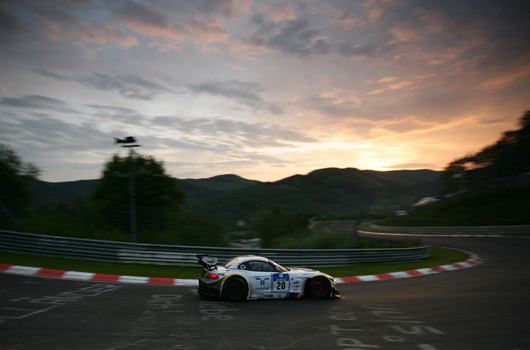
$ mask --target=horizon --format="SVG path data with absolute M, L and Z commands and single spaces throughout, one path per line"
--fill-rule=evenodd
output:
M 268 182 L 277 182 L 297 175 L 304 176 L 308 175 L 313 172 L 321 170 L 330 169 L 338 169 L 342 170 L 351 169 L 355 169 L 361 171 L 389 172 L 408 171 L 424 171 L 424 170 L 436 172 L 443 172 L 443 170 L 423 169 L 401 169 L 387 170 L 361 169 L 354 167 L 347 167 L 343 168 L 333 167 L 327 167 L 323 168 L 316 169 L 302 174 L 298 173 L 294 174 L 275 180 L 268 181 L 264 181 L 253 179 L 247 178 L 234 173 L 230 173 L 214 175 L 208 177 L 200 178 L 180 178 L 172 176 L 168 174 L 171 177 L 177 180 L 208 180 L 216 177 L 227 176 L 235 176 L 245 180 L 261 182 L 261 183 Z M 101 177 L 98 178 L 84 179 L 69 180 L 61 181 L 48 181 L 37 178 L 36 180 L 43 182 L 50 183 L 76 182 L 79 181 L 96 181 L 101 179 Z
M 439 172 L 448 164 L 497 141 L 504 131 L 516 129 L 519 118 L 530 106 L 530 47 L 528 43 L 530 2 L 525 0 L 499 1 L 495 0 L 471 1 L 380 1 L 376 0 L 290 1 L 235 0 L 123 1 L 72 2 L 68 0 L 28 1 L 7 0 L 0 3 L 0 16 L 2 23 L 0 61 L 0 139 L 26 162 L 32 162 L 42 169 L 41 178 L 48 183 L 100 178 L 103 164 L 114 154 L 125 152 L 112 142 L 114 138 L 136 137 L 143 152 L 163 161 L 167 173 L 174 178 L 209 178 L 218 174 L 237 174 L 243 178 L 269 182 L 327 167 L 368 169 L 387 171 L 406 169 L 431 169 Z

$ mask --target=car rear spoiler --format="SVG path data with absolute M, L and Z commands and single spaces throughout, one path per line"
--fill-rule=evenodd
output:
M 210 255 L 205 255 L 197 254 L 198 261 L 202 267 L 203 266 L 206 269 L 211 271 L 212 270 L 217 269 L 216 265 L 218 261 L 218 259 L 214 257 L 208 256 Z

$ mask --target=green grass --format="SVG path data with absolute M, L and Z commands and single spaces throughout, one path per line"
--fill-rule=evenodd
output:
M 175 278 L 184 279 L 197 279 L 201 272 L 201 268 L 197 267 L 189 267 L 158 265 L 128 264 L 110 263 L 40 256 L 19 254 L 0 252 L 0 263 L 16 265 L 39 267 L 62 270 L 120 275 Z M 402 263 L 366 264 L 348 267 L 318 268 L 322 271 L 336 277 L 341 277 L 367 275 L 409 270 L 443 265 L 468 260 L 468 254 L 462 251 L 438 247 L 431 247 L 431 257 L 418 262 Z
M 126 264 L 99 262 L 43 256 L 19 254 L 0 252 L 0 262 L 6 264 L 39 267 L 62 270 L 108 274 L 137 276 L 156 277 L 179 278 L 197 278 L 201 272 L 201 268 L 197 267 L 189 267 L 160 265 Z

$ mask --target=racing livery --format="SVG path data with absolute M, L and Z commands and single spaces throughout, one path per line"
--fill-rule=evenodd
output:
M 302 268 L 296 268 L 288 269 L 267 258 L 253 255 L 241 256 L 232 259 L 221 265 L 217 265 L 218 259 L 205 255 L 197 255 L 199 262 L 203 267 L 203 272 L 199 279 L 198 295 L 220 297 L 229 301 L 233 301 L 257 299 L 277 299 L 309 297 L 316 299 L 339 297 L 334 278 L 327 274 L 314 270 Z

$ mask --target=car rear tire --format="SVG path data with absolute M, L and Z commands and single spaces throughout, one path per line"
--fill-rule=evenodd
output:
M 315 299 L 321 299 L 329 297 L 331 290 L 331 286 L 329 282 L 326 278 L 322 277 L 316 277 L 310 280 L 306 292 L 308 297 Z
M 248 288 L 245 282 L 240 278 L 231 278 L 224 283 L 222 291 L 222 295 L 223 299 L 230 301 L 241 301 L 246 299 L 248 292 Z

